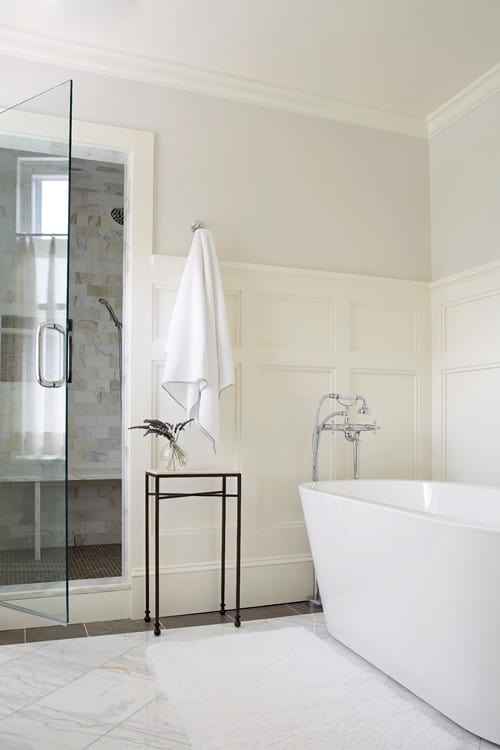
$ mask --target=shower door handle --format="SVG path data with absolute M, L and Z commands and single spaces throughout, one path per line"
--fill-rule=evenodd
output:
M 36 334 L 36 351 L 35 355 L 36 365 L 36 380 L 42 386 L 48 388 L 55 388 L 62 387 L 66 381 L 66 366 L 65 368 L 66 355 L 65 351 L 66 347 L 66 333 L 64 328 L 60 325 L 56 323 L 46 323 L 44 322 L 39 324 Z M 61 335 L 61 343 L 59 365 L 59 376 L 56 380 L 45 378 L 43 373 L 44 345 L 46 331 L 54 331 Z

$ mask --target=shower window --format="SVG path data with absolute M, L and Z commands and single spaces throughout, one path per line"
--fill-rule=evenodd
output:
M 66 235 L 67 229 L 67 219 L 60 209 L 61 205 L 67 205 L 68 199 L 68 178 L 57 175 L 44 175 L 33 175 L 32 179 L 33 193 L 33 216 L 34 232 L 44 235 Z

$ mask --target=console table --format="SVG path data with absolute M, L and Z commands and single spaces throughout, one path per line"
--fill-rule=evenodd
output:
M 155 570 L 155 617 L 154 632 L 155 636 L 160 636 L 159 603 L 159 510 L 161 500 L 176 499 L 189 497 L 212 498 L 218 498 L 222 499 L 221 532 L 221 598 L 219 611 L 222 616 L 226 613 L 225 604 L 226 525 L 226 498 L 233 498 L 237 499 L 236 558 L 236 602 L 235 627 L 240 627 L 240 584 L 241 562 L 241 473 L 190 473 L 166 472 L 159 470 L 145 471 L 145 622 L 151 622 L 149 603 L 149 514 L 150 498 L 154 498 Z M 181 478 L 193 478 L 197 479 L 214 478 L 221 480 L 221 489 L 197 492 L 174 492 L 162 490 L 162 480 L 176 480 Z M 228 483 L 231 479 L 235 480 L 236 490 L 229 492 Z

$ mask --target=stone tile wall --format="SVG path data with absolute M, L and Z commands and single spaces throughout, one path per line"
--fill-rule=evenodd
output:
M 73 159 L 71 205 L 71 238 L 69 280 L 69 316 L 73 321 L 73 381 L 69 388 L 68 472 L 83 478 L 69 484 L 69 542 L 87 544 L 121 542 L 121 427 L 119 333 L 104 306 L 97 301 L 99 297 L 105 297 L 122 320 L 123 258 L 123 228 L 111 218 L 111 209 L 124 206 L 124 169 L 122 165 L 89 160 Z M 0 315 L 20 314 L 16 304 L 16 290 L 11 287 L 16 260 L 16 165 L 18 156 L 29 154 L 0 148 Z M 33 543 L 33 481 L 0 483 L 0 549 L 31 547 Z M 61 527 L 60 485 L 45 482 L 42 487 L 42 544 L 48 546 L 65 544 Z M 18 451 L 11 428 L 11 406 L 5 396 L 12 393 L 12 383 L 0 383 L 0 467 L 8 469 L 13 452 Z M 101 472 L 114 479 L 94 479 Z
M 124 206 L 124 170 L 122 165 L 73 159 L 71 209 L 71 236 L 69 281 L 69 315 L 73 322 L 73 377 L 69 392 L 69 471 L 87 469 L 91 474 L 93 470 L 115 471 L 118 478 L 121 474 L 121 431 L 119 331 L 112 321 L 106 308 L 97 301 L 101 297 L 107 299 L 121 322 L 122 315 L 123 265 L 123 229 L 111 218 L 111 209 Z

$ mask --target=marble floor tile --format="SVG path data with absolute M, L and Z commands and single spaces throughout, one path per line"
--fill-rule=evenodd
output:
M 46 748 L 52 750 L 82 750 L 88 747 L 91 743 L 110 730 L 109 726 L 99 721 L 71 715 L 42 706 L 34 704 L 0 721 L 0 747 L 4 750 L 41 750 Z
M 53 692 L 38 703 L 44 706 L 97 721 L 102 720 L 114 726 L 123 721 L 142 708 L 161 692 L 154 679 L 133 672 L 125 665 L 111 666 L 100 667 L 87 674 L 61 689 Z M 88 644 L 92 643 L 90 638 Z
M 4 664 L 0 672 L 0 716 L 6 716 L 14 711 L 25 707 L 63 686 L 73 682 L 88 671 L 85 667 L 75 664 L 60 663 L 51 658 L 40 656 L 36 650 Z
M 0 649 L 0 666 L 10 661 L 15 658 L 19 658 L 22 654 L 19 649 L 14 646 L 2 646 Z
M 118 728 L 99 739 L 91 746 L 92 750 L 187 750 L 192 746 L 188 743 L 168 738 L 160 738 L 154 735 L 146 735 L 142 733 L 131 730 L 126 730 L 119 726 Z
M 190 744 L 179 720 L 165 696 L 161 694 L 147 705 L 122 724 L 120 728 L 126 731 L 139 733 L 157 738 L 158 747 L 168 750 L 172 747 L 189 748 Z
M 89 646 L 87 638 L 82 638 L 67 640 L 63 640 L 46 643 L 37 652 L 44 656 L 50 657 L 62 662 L 72 662 L 84 665 L 88 667 L 99 667 L 137 645 L 138 641 L 134 634 L 121 634 L 111 637 L 106 635 L 93 637 L 91 646 Z

